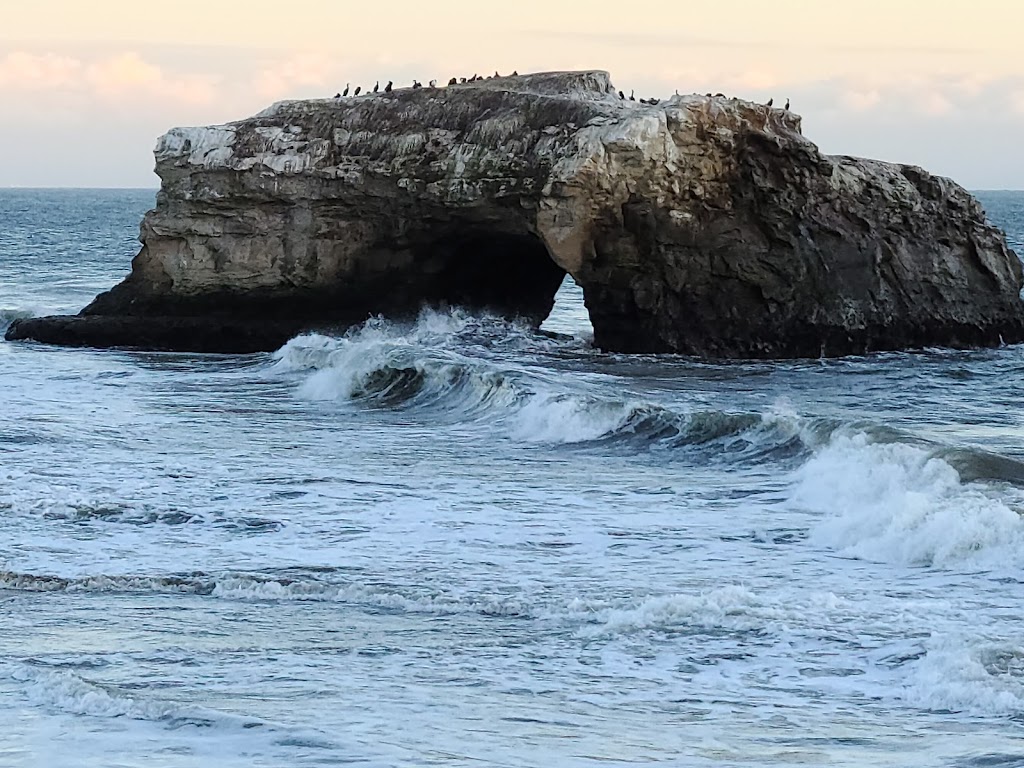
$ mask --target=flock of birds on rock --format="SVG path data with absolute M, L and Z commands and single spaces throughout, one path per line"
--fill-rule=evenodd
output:
M 503 77 L 496 71 L 493 76 L 489 76 L 483 77 L 476 74 L 469 78 L 465 77 L 460 78 L 452 77 L 448 82 L 448 86 L 469 83 Z M 345 88 L 342 92 L 336 93 L 335 98 L 344 98 L 349 96 L 350 90 L 350 84 L 346 84 Z M 394 82 L 389 80 L 383 90 L 384 93 L 392 93 L 394 86 Z M 424 87 L 420 81 L 414 79 L 411 88 L 414 89 L 420 89 Z M 362 92 L 361 86 L 357 86 L 352 93 L 353 96 L 359 96 Z M 372 90 L 372 93 L 377 94 L 380 90 L 380 83 L 378 80 Z M 432 88 L 437 88 L 437 81 L 432 79 L 429 82 L 427 87 Z M 518 77 L 519 73 L 514 71 L 507 77 Z M 371 93 L 369 90 L 367 94 Z
M 725 95 L 723 93 L 719 93 L 713 94 L 709 92 L 706 95 L 707 98 L 725 98 Z M 765 107 L 772 108 L 774 104 L 774 98 L 771 98 L 766 102 Z M 787 98 L 784 108 L 785 112 L 790 110 L 790 100 Z M 676 94 L 678 97 L 678 90 Z
M 472 77 L 450 78 L 447 85 L 452 86 L 499 78 L 503 77 L 496 71 L 493 76 L 482 77 L 475 73 Z M 653 106 L 660 104 L 662 100 L 658 98 L 640 98 L 638 103 Z M 635 90 L 631 90 L 629 97 L 625 96 L 624 92 L 620 90 L 618 96 L 620 100 L 636 102 Z M 350 84 L 346 84 L 345 89 L 335 95 L 335 98 L 345 98 L 349 96 L 350 90 Z M 383 89 L 383 93 L 391 93 L 394 87 L 393 81 L 389 80 Z M 709 98 L 726 98 L 723 93 L 713 94 L 709 92 L 705 95 Z M 424 87 L 422 83 L 414 79 L 411 88 L 420 89 Z M 376 81 L 371 93 L 375 94 L 380 91 L 380 82 Z M 358 97 L 362 91 L 361 86 L 357 86 L 351 94 Z M 437 81 L 432 79 L 428 84 L 428 88 L 437 88 Z M 774 98 L 768 100 L 765 106 L 769 108 L 773 108 Z M 787 99 L 784 109 L 790 111 L 790 101 Z M 514 71 L 507 77 L 518 77 L 519 73 Z M 677 89 L 676 96 L 680 95 Z

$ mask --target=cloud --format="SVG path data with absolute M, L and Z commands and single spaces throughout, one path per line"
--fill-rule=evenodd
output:
M 51 53 L 37 54 L 21 51 L 13 51 L 0 58 L 0 90 L 30 91 L 49 90 L 72 87 L 81 77 L 82 63 L 74 58 Z
M 211 76 L 171 74 L 133 52 L 125 52 L 90 60 L 51 53 L 35 53 L 23 51 L 13 51 L 0 58 L 0 92 L 15 92 L 26 96 L 58 92 L 89 96 L 105 103 L 137 104 L 140 99 L 168 101 L 191 105 L 204 105 L 216 102 L 216 78 Z
M 97 96 L 108 101 L 121 101 L 138 98 L 142 96 L 192 105 L 204 105 L 214 103 L 217 95 L 213 77 L 197 75 L 170 75 L 161 68 L 145 60 L 136 53 L 128 52 L 91 63 L 85 70 L 85 81 Z

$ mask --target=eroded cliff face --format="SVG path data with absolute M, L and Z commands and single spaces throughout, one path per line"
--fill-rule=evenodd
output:
M 451 303 L 543 321 L 566 271 L 582 285 L 599 347 L 616 351 L 675 352 L 719 356 L 819 356 L 927 345 L 985 345 L 1024 339 L 1021 264 L 969 194 L 953 183 L 912 167 L 821 154 L 802 134 L 798 115 L 733 99 L 685 95 L 653 106 L 618 99 L 605 72 L 530 75 L 351 98 L 281 103 L 250 119 L 222 127 L 171 130 L 155 152 L 162 190 L 142 225 L 142 248 L 126 281 L 98 298 L 77 317 L 20 321 L 9 335 L 65 343 L 230 351 L 273 348 L 306 326 L 355 324 L 371 314 L 409 314 L 426 304 Z

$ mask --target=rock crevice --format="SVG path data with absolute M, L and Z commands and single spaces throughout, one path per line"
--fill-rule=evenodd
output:
M 161 192 L 141 227 L 142 248 L 127 279 L 73 317 L 20 320 L 7 335 L 62 343 L 211 351 L 269 350 L 304 328 L 358 323 L 371 314 L 409 315 L 425 304 L 458 304 L 541 322 L 551 309 L 554 294 L 567 271 L 582 286 L 599 347 L 621 352 L 667 352 L 730 357 L 780 357 L 833 355 L 928 345 L 976 346 L 1024 339 L 1021 264 L 970 194 L 951 182 L 914 167 L 823 154 L 803 136 L 797 114 L 733 99 L 683 95 L 654 106 L 619 100 L 605 72 L 541 74 L 349 98 L 280 103 L 249 119 L 223 126 L 171 130 L 155 149 Z

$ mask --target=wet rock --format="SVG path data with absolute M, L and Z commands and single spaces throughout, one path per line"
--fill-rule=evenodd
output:
M 582 286 L 599 347 L 620 352 L 669 352 L 728 357 L 781 357 L 834 355 L 930 345 L 977 346 L 1024 339 L 1021 263 L 966 190 L 918 168 L 823 154 L 801 134 L 801 119 L 791 112 L 722 97 L 682 96 L 651 105 L 619 100 L 605 72 L 537 74 L 359 97 L 279 103 L 255 117 L 225 126 L 171 130 L 155 150 L 162 189 L 141 227 L 142 247 L 129 277 L 72 318 L 22 319 L 12 324 L 7 337 L 70 344 L 220 351 L 272 349 L 303 328 L 350 325 L 374 314 L 411 315 L 424 305 L 456 304 L 542 322 L 566 271 Z

